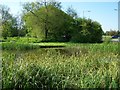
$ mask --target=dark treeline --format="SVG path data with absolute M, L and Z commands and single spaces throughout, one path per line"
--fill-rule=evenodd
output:
M 101 42 L 102 38 L 103 31 L 100 24 L 96 21 L 94 21 L 90 19 L 82 18 L 78 17 L 78 16 L 74 9 L 69 7 L 66 12 L 62 11 L 62 7 L 60 2 L 52 1 L 46 2 L 45 0 L 42 2 L 43 1 L 38 2 L 26 3 L 23 4 L 23 12 L 21 16 L 21 18 L 17 17 L 13 17 L 9 12 L 9 8 L 1 5 L 0 10 L 0 11 L 2 14 L 2 27 L 1 25 L 2 31 L 2 36 L 5 38 L 10 37 L 14 37 L 18 36 L 23 37 L 21 36 L 35 37 L 41 39 L 42 41 L 67 42 L 71 41 L 72 42 L 91 43 L 96 43 Z
M 111 29 L 110 31 L 106 31 L 104 34 L 109 36 L 120 35 L 120 31 L 113 30 Z

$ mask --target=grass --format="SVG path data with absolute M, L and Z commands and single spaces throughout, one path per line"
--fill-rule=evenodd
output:
M 32 88 L 57 88 L 61 89 L 70 88 L 76 89 L 85 88 L 120 88 L 120 72 L 119 74 L 120 62 L 118 56 L 119 56 L 118 49 L 118 44 L 116 43 L 111 43 L 93 44 L 63 43 L 40 43 L 40 45 L 60 45 L 64 45 L 67 47 L 65 48 L 51 48 L 53 49 L 46 48 L 44 49 L 42 48 L 28 51 L 24 49 L 25 50 L 10 50 L 4 49 L 2 53 L 2 59 L 3 81 L 3 88 L 25 88 L 23 89 Z
M 2 45 L 2 50 L 27 50 L 38 49 L 40 47 L 38 45 L 34 45 L 27 43 L 13 42 L 2 42 L 4 43 L 0 43 L 1 47 Z
M 0 38 L 0 40 L 4 40 L 6 42 L 14 42 L 27 43 L 37 43 L 41 42 L 41 40 L 37 38 L 29 37 L 7 37 L 7 39 Z
M 42 48 L 46 48 L 53 47 L 51 48 L 57 47 L 58 48 L 59 47 L 63 47 L 67 45 L 65 43 L 61 43 L 57 42 L 59 43 L 53 42 L 49 43 L 41 42 L 42 41 L 37 38 L 23 37 L 17 37 L 11 38 L 13 37 L 9 37 L 6 39 L 0 38 L 0 40 L 4 41 L 6 42 L 0 42 L 1 47 L 2 45 L 2 50 L 28 50 Z

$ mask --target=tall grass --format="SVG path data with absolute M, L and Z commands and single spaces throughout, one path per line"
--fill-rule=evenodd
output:
M 28 43 L 24 43 L 14 42 L 4 42 L 6 43 L 1 43 L 0 45 L 2 46 L 2 50 L 27 50 L 38 49 L 40 47 L 37 45 L 33 45 Z
M 92 45 L 86 45 L 86 46 L 81 44 L 73 45 L 73 47 L 71 47 L 72 43 L 68 48 L 62 49 L 41 49 L 29 51 L 19 51 L 19 55 L 18 53 L 17 55 L 18 51 L 3 51 L 3 58 L 2 56 L 3 64 L 3 88 L 44 88 L 42 89 L 47 88 L 47 89 L 52 88 L 56 88 L 60 89 L 71 88 L 75 89 L 86 88 L 120 88 L 120 72 L 119 74 L 120 63 L 117 52 L 117 46 L 113 44 L 110 44 L 105 46 L 101 44 L 100 45 L 96 44 Z
M 77 44 L 72 43 L 68 43 L 67 46 L 68 47 L 82 48 L 84 48 L 92 52 L 96 52 L 95 53 L 97 52 L 95 51 L 103 53 L 107 53 L 111 52 L 116 53 L 118 54 L 119 50 L 119 43 L 114 43 L 110 42 L 112 43 L 103 43 L 99 44 L 97 43 L 91 44 L 87 43 L 89 44 L 83 44 L 75 43 Z

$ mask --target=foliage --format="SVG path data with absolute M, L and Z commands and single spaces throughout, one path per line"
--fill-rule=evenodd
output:
M 82 18 L 84 19 L 80 18 L 77 18 L 76 20 L 74 34 L 73 32 L 72 39 L 71 41 L 75 42 L 88 43 L 98 43 L 102 41 L 102 34 L 103 32 L 101 26 L 98 22 L 94 21 L 90 20 L 92 19 L 88 19 Z
M 67 11 L 66 11 L 68 15 L 74 18 L 77 18 L 78 17 L 77 12 L 72 8 L 74 7 L 68 7 Z
M 102 34 L 103 32 L 101 26 L 98 22 L 94 21 L 93 21 L 90 19 L 88 19 L 88 20 L 84 18 L 82 20 L 81 18 L 73 19 L 72 18 L 70 14 L 74 14 L 73 11 L 69 10 L 68 11 L 68 15 L 67 15 L 62 11 L 54 7 L 49 5 L 47 8 L 49 12 L 46 13 L 45 10 L 46 10 L 45 7 L 42 7 L 38 10 L 34 11 L 34 14 L 29 12 L 24 17 L 25 21 L 26 19 L 26 24 L 30 29 L 31 27 L 31 32 L 33 32 L 35 36 L 40 37 L 44 40 L 42 41 L 67 41 L 80 42 L 84 43 L 89 42 L 89 43 L 93 42 L 97 43 L 102 41 Z M 46 17 L 45 14 L 47 14 L 47 21 L 45 21 Z M 45 25 L 45 24 L 47 24 L 46 28 Z M 47 38 L 45 38 L 46 36 L 47 34 Z M 37 17 L 35 16 L 36 14 L 37 16 Z M 47 28 L 46 30 L 44 29 Z M 38 22 L 39 20 L 39 24 Z M 47 33 L 46 31 L 47 29 Z M 42 14 L 39 14 L 40 13 Z M 58 21 L 60 22 L 57 22 Z
M 1 22 L 0 27 L 1 28 L 0 35 L 1 33 L 3 38 L 4 36 L 5 40 L 8 36 L 9 37 L 24 36 L 28 33 L 27 30 L 27 29 L 24 25 L 22 20 L 20 20 L 20 18 L 16 16 L 15 18 L 11 13 L 10 15 L 10 10 L 7 6 L 1 5 L 0 6 L 0 10 L 2 18 L 0 21 Z
M 17 42 L 17 43 L 13 41 L 14 42 L 7 42 L 0 44 L 1 46 L 2 44 L 2 50 L 27 50 L 38 49 L 40 47 L 38 45 L 34 45 L 27 43 L 22 44 L 22 43 Z
M 23 18 L 26 24 L 26 26 L 30 28 L 31 34 L 32 36 L 36 36 L 40 38 L 41 38 L 46 41 L 46 40 L 49 41 L 49 40 L 52 41 L 69 41 L 70 37 L 69 39 L 69 35 L 67 35 L 67 33 L 69 34 L 68 31 L 69 33 L 69 28 L 72 18 L 61 10 L 57 8 L 50 4 L 46 5 L 48 6 L 42 6 L 34 10 L 35 7 L 31 10 L 24 15 Z M 30 6 L 28 8 L 25 4 L 24 8 L 27 9 L 25 8 L 29 9 L 31 5 L 31 8 L 34 3 L 32 3 L 28 5 Z M 65 35 L 65 40 L 64 38 Z M 46 11 L 47 9 L 47 13 Z
M 2 35 L 4 38 L 16 36 L 18 35 L 17 24 L 16 18 L 12 16 L 9 12 L 9 8 L 5 6 L 1 5 L 0 6 L 1 7 L 0 10 L 2 17 Z
M 55 88 L 60 89 L 71 88 L 75 89 L 84 88 L 120 88 L 119 64 L 118 53 L 116 53 L 118 48 L 117 44 L 112 43 L 110 44 L 74 44 L 70 43 L 68 44 L 72 48 L 58 49 L 43 49 L 27 51 L 3 51 L 3 55 L 2 59 L 3 65 L 2 63 L 3 88 L 13 88 L 11 89 L 20 88 L 25 88 L 23 89 L 30 88 L 43 88 L 41 89 L 50 88 Z
M 21 20 L 19 17 L 13 17 L 9 12 L 9 8 L 2 6 L 1 10 L 2 14 L 2 26 L 0 26 L 1 29 L 2 27 L 2 35 L 5 39 L 8 37 L 23 37 L 25 36 L 30 37 L 34 37 L 38 38 L 44 42 L 67 42 L 71 41 L 71 42 L 90 43 L 98 43 L 102 42 L 102 35 L 103 33 L 101 25 L 97 22 L 90 19 L 80 18 L 77 15 L 76 11 L 71 7 L 68 8 L 66 14 L 65 12 L 61 10 L 61 3 L 53 0 L 48 1 L 45 0 L 37 2 L 25 3 L 23 6 L 23 12 Z
M 119 33 L 119 31 L 113 30 L 109 30 L 111 31 L 106 31 L 106 35 L 111 36 L 118 35 Z
M 61 4 L 62 3 L 55 0 L 50 0 L 47 2 L 49 6 L 50 5 L 51 5 L 59 9 L 63 8 L 62 7 Z

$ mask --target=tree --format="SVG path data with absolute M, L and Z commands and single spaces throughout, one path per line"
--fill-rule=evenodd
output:
M 68 15 L 62 11 L 62 10 L 55 6 L 50 3 L 51 4 L 44 2 L 44 4 L 42 7 L 41 3 L 39 7 L 40 8 L 34 9 L 36 7 L 33 7 L 32 9 L 28 8 L 31 7 L 33 6 L 29 6 L 34 4 L 34 3 L 32 3 L 29 5 L 28 5 L 29 7 L 27 7 L 25 4 L 24 9 L 26 9 L 30 12 L 26 12 L 23 17 L 23 21 L 24 20 L 27 27 L 31 28 L 31 35 L 39 37 L 43 39 L 44 40 L 49 40 L 47 39 L 54 41 L 61 41 L 66 39 L 70 39 L 71 38 L 67 38 L 71 36 L 67 34 L 69 33 L 67 33 L 69 29 L 68 28 L 70 27 L 68 27 L 72 18 Z M 36 3 L 35 1 L 35 3 L 35 5 Z
M 17 22 L 16 20 L 17 23 L 17 27 L 18 35 L 20 37 L 27 36 L 28 32 L 28 31 L 27 27 L 26 27 L 24 22 L 21 17 L 23 16 L 21 15 L 17 16 L 16 17 Z
M 76 11 L 74 11 L 76 10 L 71 7 L 73 6 L 69 7 L 68 7 L 67 11 L 66 11 L 68 15 L 74 18 L 77 18 L 78 16 Z
M 106 31 L 106 35 L 113 36 L 113 35 L 117 35 L 119 32 L 115 30 L 109 30 L 111 31 Z
M 5 38 L 13 36 L 17 36 L 18 35 L 17 26 L 17 22 L 16 18 L 12 16 L 9 12 L 9 8 L 5 6 L 1 5 L 0 6 L 0 10 L 2 18 L 2 36 Z
M 76 18 L 76 23 L 77 21 L 75 28 L 76 28 L 72 36 L 72 37 L 71 41 L 75 42 L 88 43 L 96 43 L 101 42 L 102 38 L 102 34 L 103 32 L 101 26 L 98 22 L 94 21 L 90 20 L 92 19 L 87 19 L 83 18 L 82 20 L 82 18 L 78 18 L 77 20 Z
M 24 8 L 24 13 L 22 18 L 25 22 L 25 24 L 29 32 L 30 32 L 29 35 L 41 38 L 44 41 L 69 41 L 78 42 L 87 43 L 91 43 L 96 42 L 94 43 L 101 42 L 102 38 L 102 34 L 103 32 L 101 26 L 98 22 L 94 21 L 90 20 L 92 19 L 79 18 L 78 19 L 77 14 L 74 9 L 68 8 L 68 9 L 67 13 L 63 12 L 60 8 L 58 8 L 59 5 L 54 2 L 55 3 L 46 2 L 46 0 L 43 1 L 45 2 L 34 2 L 25 4 L 23 8 Z
M 55 7 L 56 8 L 61 9 L 62 5 L 61 7 L 61 2 L 58 2 L 54 0 L 49 0 L 48 3 L 48 5 L 51 5 Z
M 91 38 L 91 42 L 97 42 L 98 43 L 102 41 L 102 37 L 103 31 L 101 25 L 101 24 L 96 21 L 92 21 L 91 36 L 92 34 Z M 92 32 L 92 30 L 93 30 L 93 31 Z

